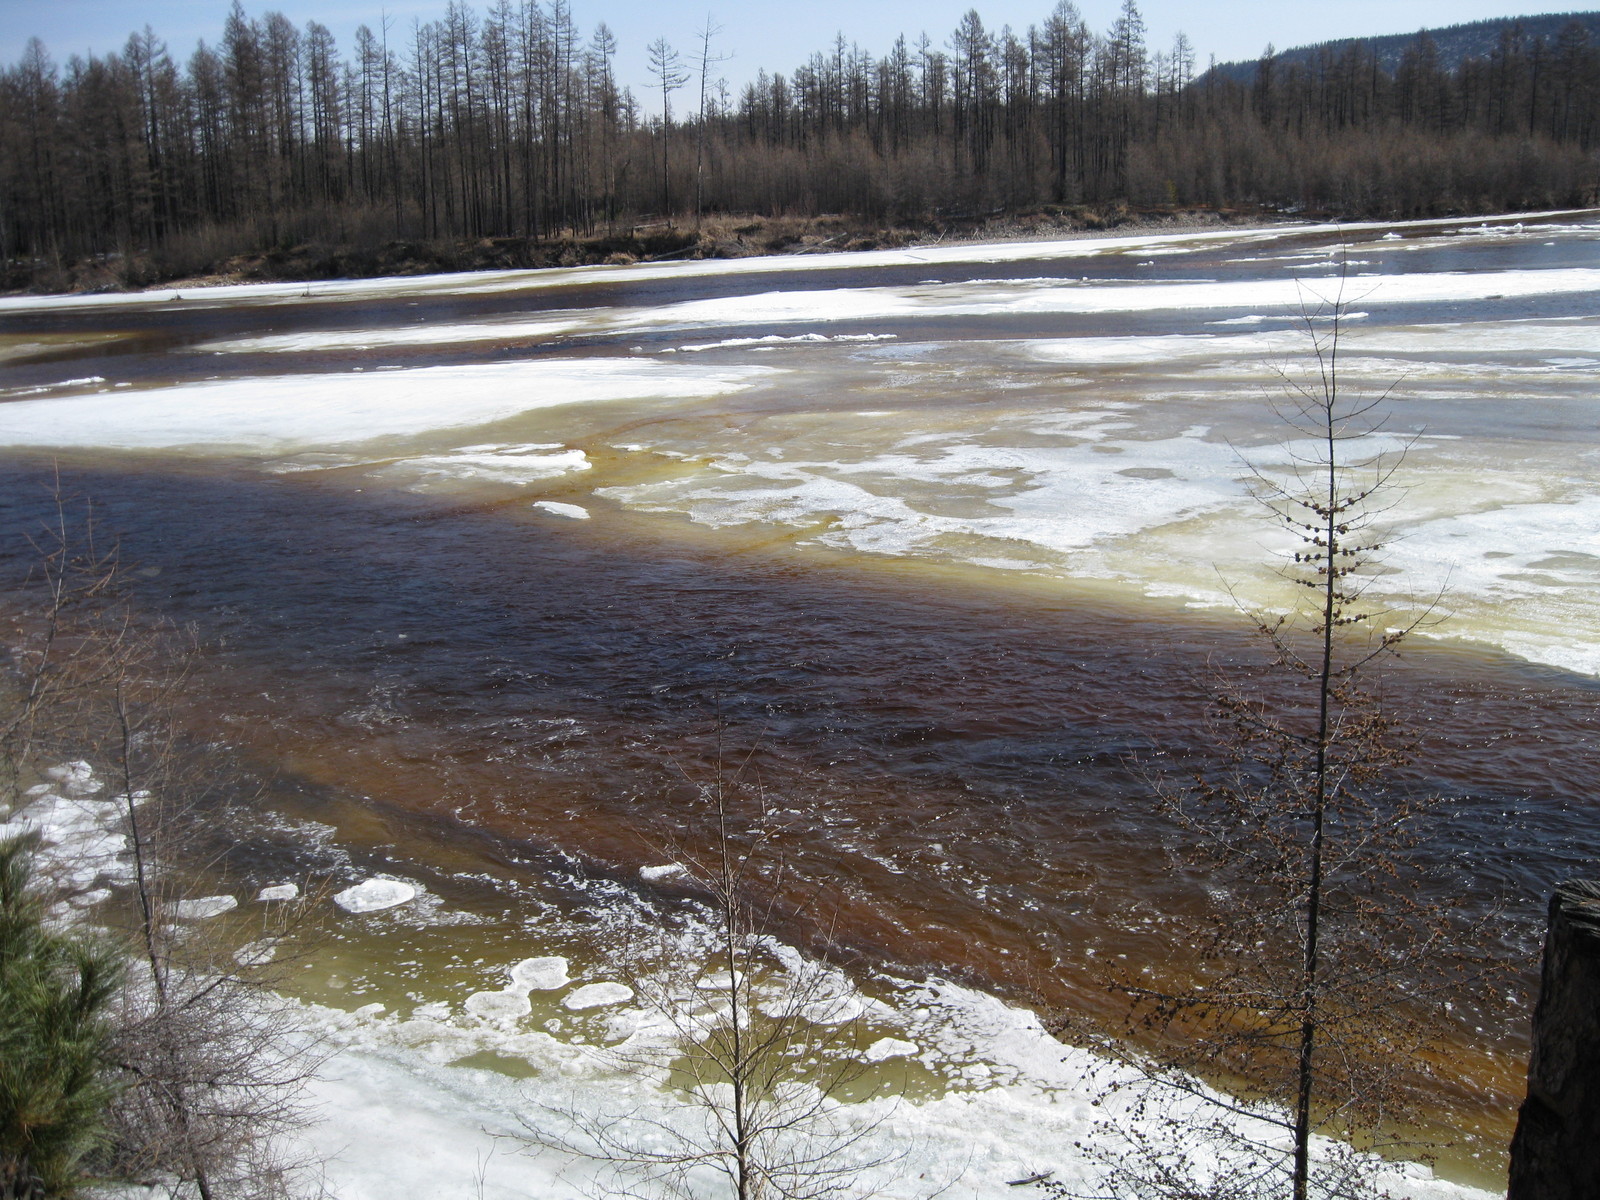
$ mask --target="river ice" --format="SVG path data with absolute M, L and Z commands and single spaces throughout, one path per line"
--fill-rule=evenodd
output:
M 315 305 L 315 328 L 204 341 L 187 351 L 220 377 L 125 388 L 100 358 L 92 375 L 71 360 L 0 408 L 0 445 L 248 456 L 274 472 L 338 471 L 365 487 L 526 492 L 543 515 L 590 519 L 598 535 L 616 508 L 723 529 L 776 530 L 802 546 L 1037 575 L 1200 605 L 1262 602 L 1274 585 L 1261 551 L 1276 544 L 1243 483 L 1262 448 L 1283 438 L 1270 401 L 1308 358 L 1303 316 L 1336 297 L 1351 308 L 1340 335 L 1341 387 L 1390 394 L 1390 429 L 1411 439 L 1378 593 L 1395 606 L 1445 591 L 1449 634 L 1584 674 L 1600 673 L 1600 616 L 1586 600 L 1600 579 L 1593 534 L 1593 458 L 1600 450 L 1592 399 L 1600 373 L 1600 273 L 1591 214 L 1564 217 L 1281 228 L 771 259 L 212 290 L 181 303 Z M 527 296 L 518 310 L 434 322 L 429 305 L 461 297 Z M 28 301 L 37 309 L 160 308 L 160 295 Z M 639 287 L 581 308 L 545 307 L 541 300 L 622 280 Z M 339 328 L 338 307 L 376 297 L 409 298 L 350 329 Z M 418 362 L 427 346 L 469 349 L 476 361 Z M 906 268 L 954 270 L 955 277 L 907 283 Z M 351 370 L 349 353 L 362 347 L 372 368 Z M 731 291 L 682 298 L 681 285 Z M 263 353 L 285 373 L 258 374 Z
M 346 1200 L 404 1200 L 457 1192 L 496 1199 L 530 1195 L 566 1200 L 591 1195 L 607 1176 L 605 1164 L 541 1141 L 556 1133 L 571 1139 L 575 1121 L 639 1122 L 659 1144 L 661 1130 L 694 1121 L 697 1112 L 638 1070 L 643 1045 L 662 1035 L 659 1024 L 636 1022 L 628 1039 L 605 1048 L 568 1042 L 518 1026 L 510 1011 L 467 1026 L 442 1022 L 438 1010 L 410 1017 L 311 1010 L 308 1014 L 337 1049 L 312 1086 L 312 1097 L 329 1117 L 303 1134 L 307 1150 L 329 1156 L 324 1170 L 330 1187 Z M 843 1119 L 857 1132 L 847 1154 L 861 1167 L 852 1180 L 859 1192 L 907 1200 L 942 1192 L 985 1200 L 1015 1199 L 1014 1181 L 1047 1171 L 1069 1184 L 1093 1178 L 1079 1146 L 1122 1102 L 1096 1100 L 1096 1066 L 1086 1053 L 1065 1048 L 1042 1029 L 1033 1014 L 952 984 L 933 981 L 908 996 L 904 1012 L 915 1024 L 917 1038 L 882 1036 L 861 1050 L 863 1061 L 885 1072 L 911 1059 L 936 1064 L 961 1063 L 963 1083 L 935 1097 L 872 1100 L 847 1106 Z M 1383 1168 L 1381 1182 L 1397 1200 L 1488 1200 L 1489 1193 L 1434 1178 L 1426 1168 L 1400 1163 Z M 537 1071 L 521 1080 L 471 1066 L 446 1064 L 482 1052 L 529 1061 Z M 1121 1117 L 1159 1137 L 1158 1118 L 1128 1109 Z

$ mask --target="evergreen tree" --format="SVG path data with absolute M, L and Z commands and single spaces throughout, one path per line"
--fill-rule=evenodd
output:
M 0 841 L 0 1196 L 7 1200 L 35 1200 L 71 1194 L 84 1176 L 88 1159 L 104 1140 L 103 1115 L 116 1090 L 105 1069 L 109 1029 L 104 1015 L 121 982 L 118 957 L 80 937 L 52 931 L 47 923 L 45 897 L 33 878 L 37 834 Z

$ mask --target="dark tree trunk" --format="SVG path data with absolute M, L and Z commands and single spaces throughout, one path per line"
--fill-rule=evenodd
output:
M 1540 994 L 1534 1016 L 1527 1098 L 1522 1105 L 1511 1149 L 1508 1200 L 1589 1200 L 1600 1195 L 1600 881 L 1572 880 L 1558 887 L 1550 903 Z

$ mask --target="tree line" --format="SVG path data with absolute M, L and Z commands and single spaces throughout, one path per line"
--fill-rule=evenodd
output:
M 708 24 L 684 51 L 658 37 L 648 48 L 654 86 L 640 97 L 616 80 L 617 37 L 603 22 L 585 39 L 565 0 L 497 0 L 483 13 L 454 0 L 437 21 L 359 29 L 347 54 L 319 21 L 299 29 L 278 11 L 254 19 L 235 1 L 215 47 L 202 42 L 183 63 L 148 25 L 117 52 L 55 64 L 37 38 L 0 78 L 0 258 L 25 273 L 103 255 L 169 274 L 205 268 L 226 255 L 311 242 L 370 246 L 392 241 L 597 236 L 644 221 L 720 212 L 773 216 L 841 213 L 872 222 L 979 215 L 1047 206 L 1264 206 L 1351 215 L 1404 216 L 1592 203 L 1598 190 L 1594 151 L 1600 140 L 1600 44 L 1576 21 L 1555 37 L 1528 37 L 1508 24 L 1491 53 L 1446 67 L 1428 34 L 1418 34 L 1392 72 L 1366 42 L 1323 48 L 1302 63 L 1264 55 L 1248 83 L 1198 69 L 1187 37 L 1152 51 L 1136 0 L 1126 0 L 1109 30 L 1094 33 L 1070 0 L 1025 30 L 990 30 L 972 9 L 944 41 L 900 38 L 879 57 L 839 36 L 787 74 L 762 72 L 736 92 L 718 74 L 717 31 Z

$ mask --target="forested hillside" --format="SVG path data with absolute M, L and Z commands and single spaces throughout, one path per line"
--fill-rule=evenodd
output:
M 612 70 L 619 36 L 602 24 L 585 38 L 564 0 L 498 0 L 484 13 L 452 1 L 437 21 L 359 33 L 346 50 L 315 20 L 298 29 L 278 12 L 252 18 L 236 1 L 218 43 L 181 58 L 148 26 L 115 54 L 56 64 L 38 41 L 0 78 L 0 247 L 9 286 L 64 286 L 75 264 L 98 262 L 124 284 L 211 270 L 232 255 L 312 244 L 343 249 L 340 271 L 384 270 L 380 246 L 504 239 L 508 261 L 533 261 L 530 246 L 715 212 L 776 216 L 843 213 L 864 224 L 1076 205 L 1095 209 L 1253 206 L 1332 214 L 1401 216 L 1594 204 L 1600 139 L 1600 43 L 1580 21 L 1541 37 L 1506 29 L 1488 52 L 1448 67 L 1427 35 L 1414 38 L 1391 71 L 1367 42 L 1323 49 L 1300 63 L 1264 59 L 1246 82 L 1198 72 L 1188 40 L 1153 49 L 1134 0 L 1107 31 L 1093 32 L 1068 0 L 1025 30 L 989 29 L 974 9 L 947 36 L 902 37 L 879 56 L 839 36 L 787 73 L 762 72 L 736 92 L 720 81 L 715 30 L 690 45 L 649 44 L 655 86 L 644 96 L 619 88 Z
M 1292 66 L 1313 67 L 1325 60 L 1335 60 L 1355 47 L 1373 57 L 1381 69 L 1393 75 L 1409 54 L 1431 55 L 1441 67 L 1454 72 L 1471 59 L 1486 65 L 1496 54 L 1513 53 L 1519 45 L 1525 54 L 1547 57 L 1571 39 L 1600 37 L 1600 12 L 1573 12 L 1494 19 L 1423 30 L 1417 33 L 1346 39 L 1276 51 L 1269 45 L 1263 53 L 1278 71 Z M 1250 83 L 1262 65 L 1257 61 L 1221 63 L 1211 69 L 1238 82 Z

